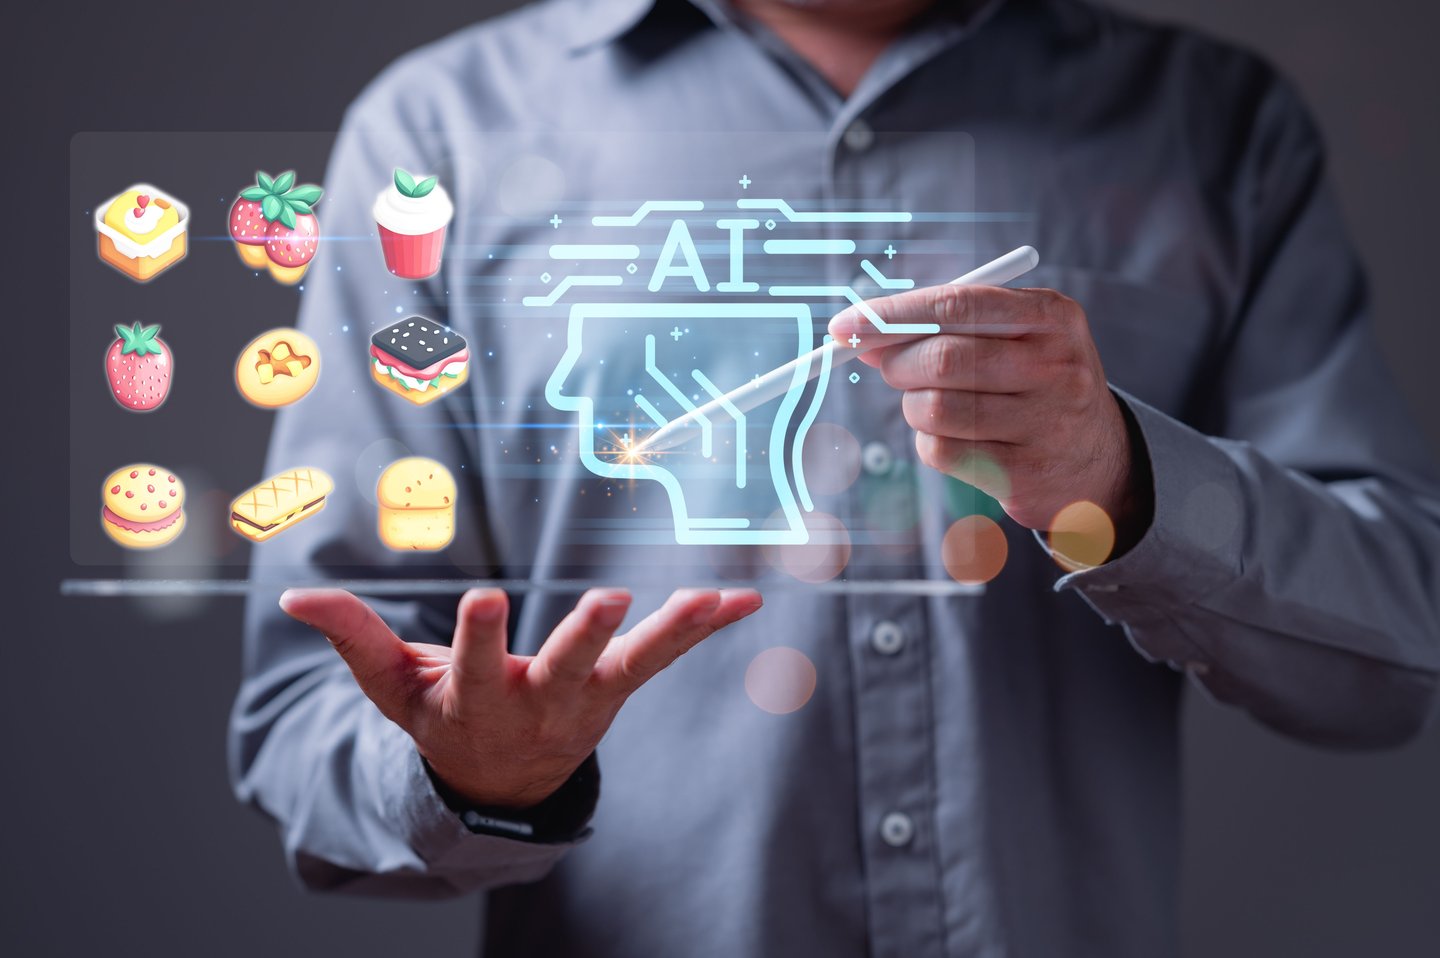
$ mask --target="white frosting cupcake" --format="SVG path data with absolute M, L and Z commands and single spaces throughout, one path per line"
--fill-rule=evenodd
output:
M 440 269 L 446 230 L 453 215 L 453 203 L 435 175 L 418 180 L 407 171 L 396 168 L 393 183 L 377 197 L 372 212 L 378 227 L 382 250 L 387 269 L 396 276 L 409 279 L 424 279 L 436 274 Z
M 408 235 L 425 235 L 446 227 L 453 217 L 453 205 L 445 189 L 437 184 L 428 194 L 417 198 L 403 195 L 394 182 L 376 198 L 372 211 L 373 216 L 378 225 L 397 234 Z

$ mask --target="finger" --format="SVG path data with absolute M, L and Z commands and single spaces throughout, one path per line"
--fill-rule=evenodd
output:
M 1015 442 L 1028 435 L 1033 412 L 1033 403 L 1025 397 L 1005 394 L 983 393 L 945 389 L 906 390 L 902 397 L 902 409 L 906 422 L 918 432 L 954 439 L 1003 442 Z
M 1004 443 L 964 440 L 917 432 L 915 442 L 917 456 L 924 465 L 968 483 L 1002 502 L 1010 499 L 1011 485 L 1008 475 L 1014 459 L 1012 452 L 1016 447 Z
M 755 612 L 764 603 L 759 593 L 750 589 L 726 590 L 679 590 L 663 606 L 614 642 L 597 664 L 600 681 L 609 688 L 623 695 L 628 695 L 701 641 L 720 629 Z
M 1036 357 L 1040 349 L 1033 341 L 941 334 L 886 349 L 877 354 L 882 375 L 887 384 L 898 389 L 915 389 L 931 387 L 982 392 L 1011 393 L 1023 392 L 1036 385 L 1035 378 L 1040 367 Z
M 886 326 L 938 325 L 945 331 L 1003 337 L 1022 336 L 1061 322 L 1061 301 L 1075 305 L 1060 294 L 1041 289 L 1013 289 L 1002 287 L 941 285 L 908 291 L 850 306 L 833 317 L 827 330 L 837 342 L 848 343 L 854 334 L 861 341 L 854 347 L 863 350 L 881 348 L 931 333 L 884 332 Z
M 279 605 L 285 613 L 324 634 L 350 669 L 362 691 L 389 717 L 394 718 L 404 710 L 411 685 L 414 655 L 410 646 L 395 634 L 365 602 L 347 591 L 335 589 L 289 589 L 280 596 Z
M 453 656 L 453 673 L 457 681 L 467 684 L 482 684 L 497 681 L 503 676 L 507 645 L 508 598 L 502 589 L 471 589 L 462 596 L 457 611 L 457 623 L 452 642 Z
M 585 593 L 575 607 L 549 636 L 531 665 L 531 673 L 538 683 L 560 687 L 581 685 L 592 675 L 595 664 L 629 609 L 631 598 L 627 591 L 619 589 L 595 589 Z

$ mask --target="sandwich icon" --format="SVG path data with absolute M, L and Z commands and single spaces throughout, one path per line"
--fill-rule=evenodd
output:
M 408 457 L 392 463 L 383 471 L 377 486 L 377 498 L 379 505 L 379 538 L 389 549 L 400 551 L 435 551 L 447 547 L 454 538 L 456 485 L 453 475 L 439 462 L 422 457 Z
M 386 326 L 375 332 L 371 340 L 370 355 L 373 378 L 382 386 L 417 404 L 426 404 L 461 385 L 468 377 L 469 354 L 467 341 L 455 331 L 430 319 L 416 315 Z
M 326 498 L 333 489 L 333 480 L 321 470 L 302 467 L 282 473 L 263 482 L 239 496 L 232 504 L 231 524 L 236 532 L 247 539 L 258 542 L 267 540 L 323 509 Z

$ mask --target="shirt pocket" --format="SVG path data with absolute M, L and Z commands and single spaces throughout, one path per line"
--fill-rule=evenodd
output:
M 1146 403 L 1177 417 L 1203 385 L 1219 326 L 1217 308 L 1201 294 L 1105 272 L 1081 268 L 1049 265 L 1037 268 L 1021 280 L 1026 286 L 1052 288 L 1075 300 L 1084 309 L 1109 382 Z

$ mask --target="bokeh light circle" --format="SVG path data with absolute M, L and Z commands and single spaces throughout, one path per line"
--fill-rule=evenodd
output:
M 887 533 L 900 533 L 914 530 L 920 521 L 921 505 L 916 473 L 912 463 L 897 460 L 885 475 L 866 475 L 860 480 L 859 495 L 866 530 Z
M 946 504 L 951 516 L 960 517 L 978 514 L 998 520 L 1003 512 L 997 499 L 967 481 L 948 475 L 943 478 Z
M 1068 571 L 1077 571 L 1102 565 L 1112 554 L 1116 539 L 1116 531 L 1112 520 L 1100 506 L 1087 500 L 1081 500 L 1067 505 L 1058 512 L 1050 524 L 1048 542 L 1058 564 Z
M 498 188 L 499 205 L 504 213 L 514 216 L 548 216 L 554 212 L 565 194 L 566 178 L 561 168 L 552 161 L 539 155 L 526 154 L 517 157 L 502 173 Z
M 998 500 L 1008 499 L 1011 492 L 1011 483 L 1007 471 L 993 457 L 981 452 L 971 450 L 964 453 L 947 473 Z
M 1197 486 L 1186 495 L 1181 512 L 1181 524 L 1190 538 L 1203 548 L 1218 551 L 1229 544 L 1239 528 L 1240 520 L 1240 506 L 1236 493 L 1216 482 L 1206 482 Z
M 777 646 L 765 650 L 756 655 L 747 668 L 744 679 L 746 693 L 754 705 L 763 711 L 777 715 L 789 714 L 803 707 L 813 695 L 817 682 L 817 672 L 813 663 L 802 651 L 786 646 Z
M 942 561 L 948 574 L 957 581 L 966 584 L 981 584 L 991 581 L 1002 571 L 1008 558 L 1008 541 L 1003 529 L 991 518 L 977 514 L 963 517 L 952 523 L 943 537 L 941 548 Z
M 843 492 L 851 486 L 859 474 L 861 466 L 861 448 L 858 439 L 848 430 L 836 424 L 818 421 L 809 430 L 802 453 L 802 460 L 807 486 L 812 493 L 818 495 L 831 495 Z
M 763 547 L 766 558 L 774 568 L 801 581 L 818 584 L 836 578 L 845 568 L 851 559 L 852 545 L 848 529 L 837 517 L 824 512 L 817 511 L 803 515 L 803 520 L 810 536 L 806 543 L 770 545 Z M 767 524 L 767 528 L 785 528 L 784 516 L 777 514 Z
M 392 462 L 411 455 L 410 448 L 403 443 L 391 437 L 374 441 L 363 449 L 357 458 L 354 469 L 353 477 L 358 491 L 364 500 L 371 505 L 377 505 L 377 485 L 381 474 Z

